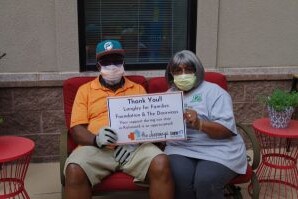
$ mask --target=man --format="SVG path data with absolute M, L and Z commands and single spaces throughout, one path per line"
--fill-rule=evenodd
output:
M 100 74 L 96 79 L 81 86 L 77 92 L 73 107 L 70 126 L 73 131 L 72 135 L 75 142 L 80 146 L 72 152 L 66 161 L 64 170 L 66 183 L 65 186 L 66 197 L 72 199 L 80 199 L 91 198 L 92 192 L 92 186 L 100 182 L 106 176 L 118 170 L 120 170 L 133 176 L 135 180 L 149 183 L 149 195 L 151 199 L 168 199 L 173 198 L 174 187 L 172 179 L 168 157 L 157 147 L 151 143 L 147 143 L 132 145 L 116 145 L 117 139 L 117 132 L 109 127 L 107 104 L 107 97 L 112 96 L 119 96 L 141 94 L 146 93 L 143 87 L 131 81 L 124 77 L 124 51 L 120 43 L 115 40 L 105 40 L 98 44 L 96 50 L 96 54 L 97 64 Z

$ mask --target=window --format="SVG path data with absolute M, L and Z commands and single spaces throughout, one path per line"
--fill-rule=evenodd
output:
M 95 66 L 96 61 L 95 54 L 96 44 L 101 41 L 107 39 L 116 39 L 121 42 L 126 53 L 125 56 L 126 70 L 164 69 L 171 56 L 176 52 L 183 49 L 187 49 L 195 51 L 196 21 L 196 15 L 197 5 L 196 0 L 86 0 L 84 1 L 78 0 L 79 22 L 80 59 L 81 71 L 97 70 Z

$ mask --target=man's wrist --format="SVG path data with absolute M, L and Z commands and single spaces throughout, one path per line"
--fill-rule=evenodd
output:
M 102 145 L 101 147 L 97 144 L 96 137 L 97 139 L 96 135 L 93 140 L 93 146 L 97 147 L 98 148 L 102 148 Z

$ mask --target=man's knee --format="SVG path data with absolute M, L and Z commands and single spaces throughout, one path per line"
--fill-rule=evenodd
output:
M 83 169 L 78 165 L 73 163 L 71 163 L 67 165 L 65 172 L 65 179 L 66 185 L 77 185 L 82 184 L 89 183 L 88 177 L 87 176 Z
M 151 176 L 160 177 L 166 175 L 170 175 L 170 165 L 168 156 L 164 154 L 160 154 L 153 158 L 153 159 L 150 165 L 149 170 L 149 175 Z

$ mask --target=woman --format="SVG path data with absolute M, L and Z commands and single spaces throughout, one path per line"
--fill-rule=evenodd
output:
M 187 140 L 179 141 L 168 141 L 165 150 L 170 159 L 172 172 L 174 177 L 176 191 L 175 195 L 177 199 L 219 198 L 224 198 L 224 186 L 237 175 L 245 173 L 247 164 L 245 146 L 241 137 L 237 132 L 231 98 L 229 94 L 223 89 L 217 85 L 204 80 L 204 69 L 198 57 L 192 51 L 184 50 L 175 54 L 171 59 L 166 70 L 166 77 L 168 82 L 171 87 L 168 91 L 183 91 L 185 107 L 184 117 L 187 125 Z

